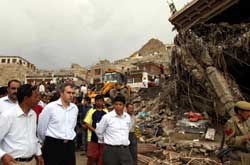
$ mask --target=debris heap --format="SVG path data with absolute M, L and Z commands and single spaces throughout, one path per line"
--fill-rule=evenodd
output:
M 212 115 L 216 114 L 222 116 L 226 114 L 233 114 L 233 107 L 236 100 L 249 99 L 249 83 L 246 82 L 246 75 L 248 75 L 250 71 L 250 59 L 249 55 L 250 47 L 250 24 L 242 24 L 230 25 L 226 23 L 222 23 L 220 24 L 203 24 L 195 26 L 192 30 L 182 31 L 176 36 L 175 41 L 176 46 L 172 53 L 172 66 L 174 69 L 177 82 L 178 98 L 183 101 L 179 106 L 202 112 L 205 111 Z
M 170 78 L 166 79 L 161 79 L 160 85 L 146 89 L 142 89 L 138 92 L 133 94 L 132 99 L 137 113 L 138 123 L 138 129 L 140 130 L 138 152 L 139 164 L 219 164 L 219 160 L 214 156 L 220 145 L 222 130 L 221 125 L 225 122 L 227 118 L 234 114 L 233 108 L 236 101 L 250 98 L 249 92 L 250 86 L 247 80 L 247 76 L 250 72 L 250 24 L 243 24 L 231 25 L 224 23 L 219 24 L 204 24 L 195 26 L 192 30 L 180 31 L 175 40 L 175 47 L 172 53 L 172 61 L 170 67 L 172 71 Z
M 178 121 L 180 121 L 180 118 L 185 116 L 181 112 L 177 111 L 178 107 L 173 107 L 171 93 L 175 91 L 175 86 L 176 85 L 172 84 L 173 80 L 167 80 L 161 79 L 161 85 L 157 87 L 153 87 L 146 89 L 142 89 L 138 92 L 133 94 L 133 102 L 135 106 L 135 110 L 137 113 L 137 125 L 140 132 L 138 136 L 138 142 L 139 140 L 138 149 L 138 160 L 139 164 L 164 164 L 168 165 L 179 164 L 186 164 L 190 162 L 189 164 L 196 164 L 193 162 L 203 162 L 209 164 L 216 164 L 216 160 L 207 157 L 215 157 L 215 152 L 219 147 L 219 143 L 212 141 L 205 142 L 205 132 L 199 133 L 198 134 L 193 132 L 191 134 L 188 130 L 186 133 L 183 126 L 178 127 Z M 196 127 L 192 130 L 196 130 L 201 128 Z M 195 124 L 199 122 L 191 122 Z

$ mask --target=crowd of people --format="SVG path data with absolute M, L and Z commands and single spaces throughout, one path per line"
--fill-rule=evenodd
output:
M 91 100 L 87 95 L 87 88 L 85 84 L 77 88 L 69 80 L 56 85 L 46 84 L 22 84 L 17 80 L 9 80 L 5 93 L 1 93 L 0 104 L 0 164 L 7 165 L 76 165 L 75 151 L 79 150 L 84 151 L 83 154 L 87 156 L 87 165 L 130 165 L 137 164 L 137 141 L 134 133 L 135 121 L 133 104 L 126 102 L 125 97 L 119 95 L 114 98 L 112 105 L 106 104 L 102 95 L 97 95 L 92 105 Z
M 134 133 L 136 121 L 133 104 L 126 102 L 125 97 L 119 95 L 114 98 L 112 105 L 106 103 L 103 95 L 97 95 L 93 104 L 87 94 L 87 89 L 86 85 L 76 88 L 71 81 L 65 81 L 51 87 L 47 84 L 42 83 L 38 85 L 30 84 L 23 84 L 17 80 L 10 80 L 6 88 L 0 88 L 0 161 L 0 165 L 76 165 L 76 159 L 75 154 L 76 150 L 82 150 L 87 157 L 87 165 L 137 165 L 137 138 Z M 250 129 L 249 125 L 250 111 L 250 103 L 246 101 L 239 101 L 235 103 L 234 114 L 226 123 L 224 133 L 224 140 L 227 148 L 223 148 L 219 153 L 222 161 L 230 159 L 233 164 L 250 164 Z

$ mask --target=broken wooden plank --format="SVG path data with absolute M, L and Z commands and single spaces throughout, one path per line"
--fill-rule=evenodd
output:
M 147 164 L 153 161 L 153 159 L 144 155 L 140 154 L 138 154 L 138 162 L 142 163 L 143 164 Z
M 157 150 L 157 149 L 156 145 L 152 144 L 147 144 L 139 143 L 137 147 L 138 153 L 142 153 L 140 154 L 153 152 L 156 150 Z

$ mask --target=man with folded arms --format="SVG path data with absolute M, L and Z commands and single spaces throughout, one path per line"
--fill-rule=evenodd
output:
M 44 165 L 43 159 L 41 153 L 40 145 L 36 136 L 36 116 L 35 112 L 30 109 L 38 103 L 39 99 L 39 93 L 37 89 L 29 84 L 25 84 L 20 87 L 17 92 L 17 98 L 18 104 L 12 109 L 3 112 L 0 116 L 0 129 L 1 127 L 0 136 L 0 158 L 3 164 L 4 165 Z
M 125 101 L 125 97 L 121 96 L 116 96 L 113 101 L 114 103 L 114 110 L 110 112 L 103 116 L 101 120 L 97 125 L 95 132 L 100 140 L 104 140 L 105 146 L 104 152 L 103 155 L 103 164 L 106 165 L 132 165 L 133 163 L 129 148 L 129 131 L 131 127 L 131 120 L 129 115 L 125 112 L 124 113 Z
M 60 98 L 56 101 L 52 102 L 45 106 L 39 117 L 38 126 L 38 136 L 41 141 L 44 142 L 43 147 L 43 154 L 45 165 L 76 165 L 75 154 L 75 150 L 74 139 L 76 135 L 75 128 L 77 120 L 78 109 L 76 105 L 72 103 L 73 99 L 74 91 L 72 84 L 63 84 L 60 88 Z

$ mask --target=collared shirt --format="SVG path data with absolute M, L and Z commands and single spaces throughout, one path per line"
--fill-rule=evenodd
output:
M 66 108 L 65 109 L 61 101 L 61 97 L 56 101 L 52 102 L 45 106 L 39 117 L 38 126 L 38 136 L 41 141 L 45 141 L 45 136 L 49 136 L 57 139 L 72 140 L 73 140 L 76 135 L 75 128 L 77 120 L 78 109 L 76 105 L 72 103 Z
M 48 104 L 44 103 L 41 99 L 38 103 L 38 105 L 42 105 L 40 106 L 44 107 Z
M 87 87 L 86 86 L 82 86 L 80 89 L 81 93 L 82 91 L 84 95 L 85 94 L 87 93 Z
M 131 120 L 129 115 L 125 112 L 124 111 L 122 116 L 118 116 L 114 109 L 113 111 L 109 112 L 108 114 L 104 115 L 100 122 L 100 123 L 97 124 L 97 127 L 95 131 L 98 137 L 98 138 L 102 139 L 103 138 L 105 144 L 114 145 L 126 145 L 126 146 L 130 144 L 128 136 L 129 136 L 129 132 L 131 125 Z
M 6 97 L 2 97 L 0 100 L 0 116 L 1 114 L 2 113 L 7 110 L 12 108 L 13 107 L 17 105 L 17 102 L 15 103 L 10 100 L 8 96 L 4 96 Z
M 36 116 L 35 112 L 32 110 L 30 110 L 27 115 L 23 112 L 19 105 L 18 105 L 14 107 L 9 111 L 4 111 L 0 117 L 0 129 L 1 127 L 0 136 L 0 160 L 5 153 L 9 154 L 14 158 L 26 158 L 30 157 L 34 155 L 41 155 L 40 143 L 39 145 L 38 141 L 39 141 L 36 135 Z
M 42 83 L 39 87 L 39 92 L 44 93 L 45 91 L 45 87 Z
M 131 125 L 130 132 L 135 132 L 136 119 L 135 115 L 131 115 L 133 116 L 130 116 L 131 120 Z

